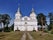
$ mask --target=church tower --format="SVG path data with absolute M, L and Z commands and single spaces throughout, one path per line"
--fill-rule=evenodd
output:
M 21 20 L 21 15 L 22 17 L 21 12 L 19 7 L 16 13 L 15 18 L 17 20 Z
M 36 15 L 34 9 L 32 7 L 32 10 L 30 14 L 31 21 L 32 20 L 36 20 Z
M 36 16 L 37 17 L 36 13 L 35 15 L 35 9 L 34 11 L 33 7 L 30 15 L 31 22 L 32 20 L 34 24 L 32 24 L 36 26 L 33 26 L 33 30 L 39 31 L 38 30 L 37 22 L 38 24 Z
M 17 30 L 18 30 L 18 26 L 17 26 L 19 21 L 21 21 L 21 15 L 22 17 L 20 10 L 20 9 L 19 7 L 15 15 L 14 26 L 14 31 Z

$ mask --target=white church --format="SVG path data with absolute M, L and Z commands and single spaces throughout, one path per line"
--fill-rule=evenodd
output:
M 38 31 L 38 27 L 41 27 L 36 24 L 38 23 L 37 20 L 36 16 L 37 16 L 33 8 L 32 9 L 29 17 L 27 16 L 22 17 L 20 10 L 20 9 L 19 7 L 15 15 L 14 26 L 14 31 L 18 30 L 23 31 L 31 31 L 35 30 Z M 45 27 L 47 26 L 42 26 Z

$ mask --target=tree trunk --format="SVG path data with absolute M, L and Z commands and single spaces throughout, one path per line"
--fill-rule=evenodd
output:
M 42 24 L 42 32 L 43 30 L 43 22 Z
M 6 25 L 8 31 L 8 24 L 6 24 L 7 26 Z
M 42 30 L 43 32 L 43 16 L 41 19 Z

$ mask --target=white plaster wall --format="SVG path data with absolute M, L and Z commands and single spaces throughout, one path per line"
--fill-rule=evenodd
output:
M 27 31 L 33 31 L 33 26 L 27 26 Z
M 20 26 L 18 27 L 20 31 L 25 31 L 25 27 L 24 26 Z
M 17 30 L 17 26 L 14 26 L 14 31 Z

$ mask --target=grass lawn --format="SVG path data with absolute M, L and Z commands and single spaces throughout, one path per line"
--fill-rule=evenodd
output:
M 0 40 L 20 40 L 21 36 L 22 38 L 23 32 L 20 32 L 16 31 L 18 32 L 0 32 Z
M 53 40 L 53 34 L 41 32 L 30 32 L 30 33 L 35 40 Z

